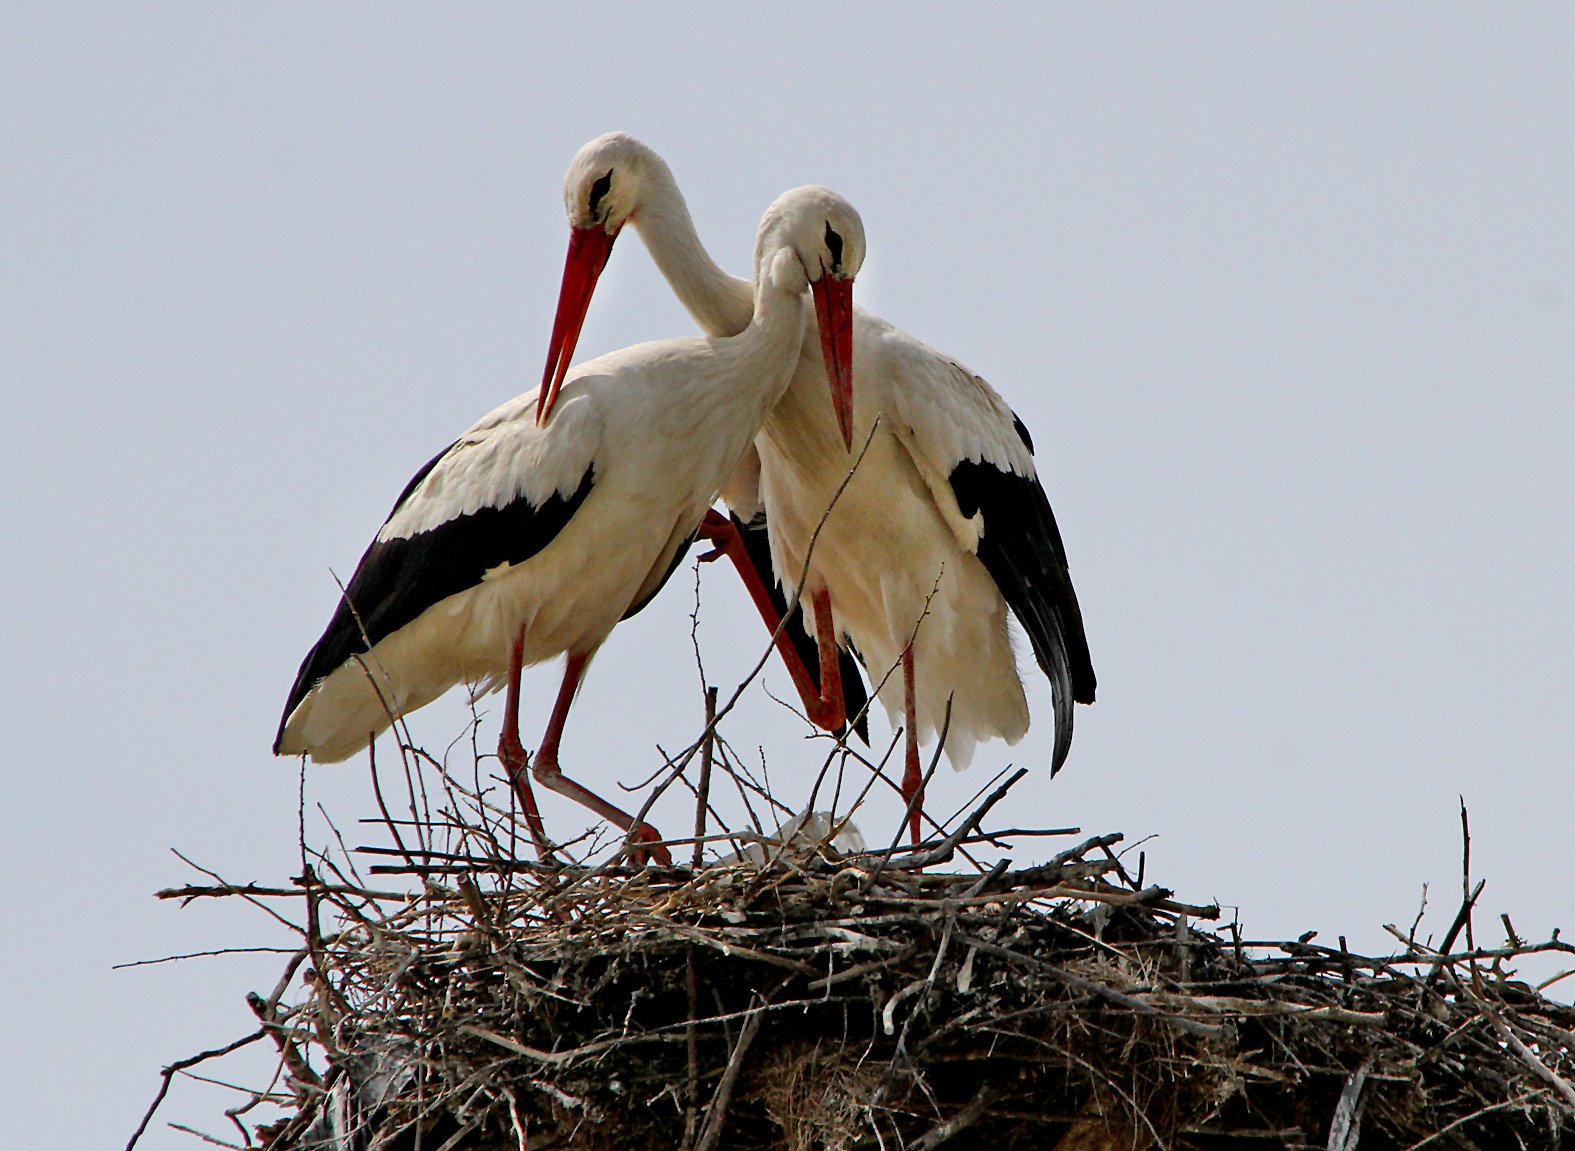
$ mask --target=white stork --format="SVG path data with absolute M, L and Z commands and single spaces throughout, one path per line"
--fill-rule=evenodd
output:
M 945 748 L 955 769 L 966 767 L 977 743 L 997 736 L 1015 744 L 1028 728 L 1028 707 L 1008 632 L 1008 608 L 1017 617 L 1051 686 L 1055 723 L 1052 775 L 1066 759 L 1072 736 L 1074 702 L 1092 703 L 1096 682 L 1061 537 L 1037 474 L 1029 432 L 1000 396 L 977 374 L 862 309 L 854 309 L 853 358 L 860 385 L 850 424 L 835 418 L 811 397 L 825 358 L 819 341 L 805 338 L 792 382 L 770 415 L 740 471 L 746 482 L 757 468 L 776 572 L 796 579 L 818 528 L 803 594 L 814 606 L 817 630 L 848 638 L 863 660 L 894 723 L 899 715 L 907 733 L 903 795 L 911 803 L 910 834 L 919 836 L 919 743 L 933 736 L 952 702 Z M 611 133 L 581 148 L 565 177 L 565 205 L 571 229 L 565 296 L 554 330 L 548 372 L 564 372 L 596 280 L 623 223 L 635 227 L 679 298 L 706 332 L 723 336 L 749 323 L 753 304 L 749 284 L 725 273 L 706 253 L 669 167 L 653 150 L 627 134 Z M 850 465 L 849 447 L 868 439 L 870 448 L 829 515 L 825 514 Z
M 807 186 L 783 194 L 763 217 L 756 245 L 752 319 L 730 338 L 696 338 L 646 343 L 591 360 L 555 382 L 550 395 L 524 394 L 487 414 L 415 475 L 359 563 L 324 634 L 305 658 L 288 698 L 273 751 L 332 763 L 347 758 L 392 722 L 464 682 L 483 692 L 508 687 L 498 753 L 520 798 L 538 851 L 547 848 L 517 727 L 521 667 L 565 653 L 563 682 L 531 769 L 541 784 L 576 799 L 642 841 L 658 840 L 655 830 L 560 774 L 557 751 L 567 711 L 589 660 L 619 620 L 641 609 L 669 577 L 765 416 L 789 384 L 807 319 L 806 285 L 816 300 L 835 410 L 851 406 L 851 285 L 866 252 L 862 223 L 853 208 L 829 189 Z M 549 423 L 538 425 L 538 399 L 557 409 Z

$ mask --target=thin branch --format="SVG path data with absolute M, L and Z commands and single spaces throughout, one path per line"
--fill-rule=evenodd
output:
M 126 1145 L 126 1151 L 132 1151 L 146 1130 L 153 1116 L 167 1095 L 173 1078 L 176 1074 L 210 1059 L 222 1057 L 262 1039 L 267 1035 L 266 1029 L 260 1028 L 249 1035 L 220 1047 L 191 1056 L 166 1066 L 161 1073 L 161 1084 L 155 1096 Z

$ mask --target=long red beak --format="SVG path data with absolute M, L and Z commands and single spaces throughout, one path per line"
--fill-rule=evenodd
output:
M 847 449 L 851 451 L 852 437 L 852 383 L 853 329 L 852 280 L 842 280 L 824 272 L 811 286 L 822 345 L 823 358 L 839 427 Z
M 548 420 L 569 367 L 597 281 L 609 258 L 617 232 L 609 233 L 599 224 L 572 229 L 542 384 L 538 395 L 537 424 L 542 427 Z

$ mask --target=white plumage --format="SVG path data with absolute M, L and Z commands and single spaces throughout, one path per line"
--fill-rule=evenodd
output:
M 285 709 L 274 751 L 333 762 L 354 753 L 391 722 L 463 682 L 485 691 L 510 682 L 510 703 L 499 748 L 530 815 L 534 814 L 515 728 L 519 668 L 562 653 L 570 656 L 560 703 L 535 761 L 538 778 L 589 802 L 583 791 L 556 776 L 557 735 L 583 666 L 621 618 L 642 606 L 670 573 L 764 418 L 789 381 L 806 322 L 805 286 L 835 280 L 843 299 L 864 255 L 863 227 L 851 206 L 827 189 L 808 187 L 786 193 L 765 213 L 757 242 L 753 321 L 735 337 L 656 341 L 602 356 L 569 372 L 543 427 L 536 391 L 510 400 L 471 427 L 413 479 L 361 561 L 329 626 L 304 662 Z M 591 806 L 630 827 L 627 816 L 599 800 Z M 841 248 L 835 260 L 827 250 L 828 236 Z
M 975 408 L 1004 402 L 968 374 L 873 315 L 859 313 L 854 327 L 854 370 L 889 386 L 861 384 L 854 406 L 854 450 L 869 440 L 868 451 L 828 517 L 824 516 L 852 463 L 831 422 L 817 418 L 802 389 L 790 385 L 755 441 L 761 460 L 761 487 L 779 573 L 802 571 L 811 538 L 824 515 L 805 591 L 827 590 L 837 622 L 864 658 L 882 702 L 897 723 L 905 720 L 902 652 L 912 641 L 918 740 L 932 740 L 952 698 L 945 752 L 955 769 L 966 768 L 978 743 L 997 737 L 1016 744 L 1029 728 L 1028 706 L 1009 635 L 1007 603 L 976 553 L 985 528 L 982 515 L 963 516 L 948 478 L 956 462 L 968 458 L 957 441 L 971 440 L 990 463 L 1032 477 L 1033 459 L 1012 434 L 1011 413 L 1004 412 L 1009 444 Z M 805 346 L 798 370 L 807 376 L 819 363 L 818 349 Z M 942 366 L 952 374 L 951 387 L 934 377 Z M 877 415 L 882 424 L 870 438 Z
M 1057 723 L 1052 770 L 1060 767 L 1070 745 L 1073 701 L 1092 702 L 1095 680 L 1061 540 L 1037 474 L 1027 431 L 992 387 L 957 362 L 861 309 L 856 309 L 853 336 L 856 391 L 850 428 L 841 428 L 820 397 L 825 373 L 821 343 L 806 334 L 790 385 L 771 413 L 727 492 L 746 502 L 756 490 L 765 506 L 776 573 L 791 580 L 801 571 L 812 534 L 820 527 L 802 594 L 821 613 L 829 603 L 835 627 L 862 655 L 887 711 L 909 727 L 906 793 L 918 787 L 917 740 L 932 738 L 952 700 L 946 750 L 955 768 L 967 765 L 978 742 L 998 737 L 1014 744 L 1027 730 L 1030 716 L 1008 629 L 1008 607 L 1019 618 L 1051 683 Z M 638 140 L 615 132 L 586 145 L 570 164 L 564 202 L 576 238 L 592 225 L 612 234 L 626 221 L 637 229 L 675 292 L 704 330 L 719 335 L 740 330 L 752 313 L 749 285 L 720 270 L 701 245 L 681 193 L 662 158 Z M 869 438 L 868 452 L 829 516 L 825 513 L 850 466 L 849 441 L 856 451 Z M 571 346 L 584 312 L 563 325 Z

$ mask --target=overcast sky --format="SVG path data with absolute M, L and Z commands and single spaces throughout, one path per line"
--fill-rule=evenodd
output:
M 984 747 L 967 777 L 937 779 L 931 807 L 949 811 L 1007 762 L 1032 767 L 1013 804 L 1015 821 L 1148 836 L 1148 876 L 1190 900 L 1238 906 L 1248 934 L 1387 947 L 1381 923 L 1410 921 L 1431 883 L 1426 929 L 1443 932 L 1460 898 L 1458 796 L 1471 807 L 1474 872 L 1488 880 L 1480 931 L 1506 911 L 1526 936 L 1573 926 L 1575 559 L 1575 15 L 1568 6 L 1374 5 L 996 8 L 831 5 L 772 17 L 742 7 L 437 7 L 10 3 L 0 15 L 0 688 L 5 767 L 0 1109 L 18 1148 L 120 1147 L 170 1062 L 248 1031 L 244 992 L 273 986 L 280 959 L 256 954 L 115 972 L 113 963 L 218 947 L 279 945 L 285 937 L 247 909 L 157 904 L 152 891 L 195 878 L 171 847 L 232 878 L 278 882 L 296 871 L 297 766 L 268 754 L 284 693 L 359 555 L 412 471 L 475 418 L 539 378 L 565 246 L 560 179 L 577 146 L 611 128 L 634 132 L 668 157 L 716 258 L 743 273 L 760 211 L 787 186 L 829 183 L 864 214 L 870 249 L 856 298 L 990 378 L 1029 424 L 1071 558 L 1100 684 L 1061 776 L 1049 782 L 1048 687 L 1033 677 L 1034 730 L 1018 748 Z M 701 697 L 688 635 L 693 579 L 685 573 L 604 648 L 569 723 L 564 767 L 605 789 L 645 774 L 698 730 Z M 636 242 L 623 241 L 594 304 L 580 355 L 693 330 Z M 791 797 L 821 753 L 797 722 L 757 689 L 726 731 Z M 728 688 L 757 655 L 763 634 L 728 572 L 705 570 L 701 637 L 710 679 Z M 310 771 L 307 785 L 358 842 L 373 838 L 363 763 Z M 182 1085 L 160 1116 L 225 1135 L 223 1092 Z M 448 700 L 414 718 L 416 737 L 439 749 L 460 732 L 465 711 Z M 558 668 L 527 676 L 526 744 L 543 725 Z M 145 1148 L 197 1147 L 157 1125 Z M 577 809 L 550 807 L 561 834 L 586 824 Z

